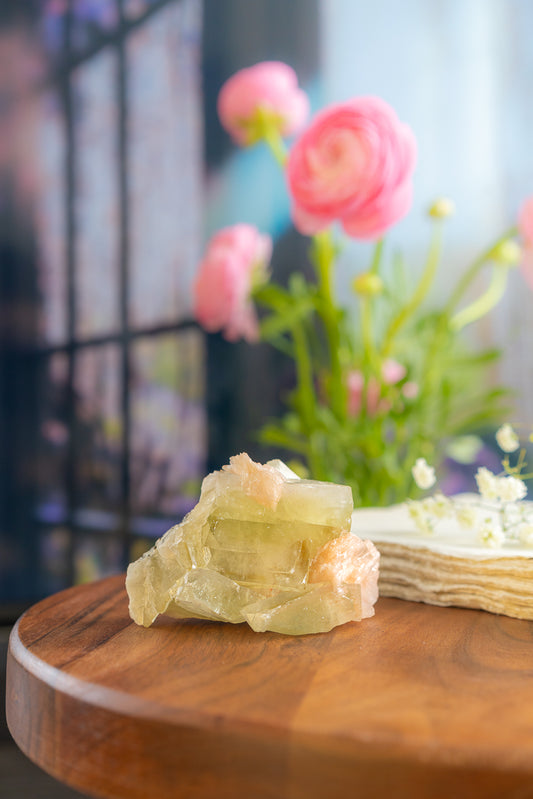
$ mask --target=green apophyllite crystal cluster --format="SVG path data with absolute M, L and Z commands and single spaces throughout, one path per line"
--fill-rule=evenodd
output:
M 230 465 L 204 478 L 199 502 L 180 525 L 173 527 L 144 555 L 128 567 L 126 585 L 130 601 L 130 615 L 138 624 L 149 626 L 161 612 L 177 618 L 189 617 L 238 623 L 246 621 L 256 631 L 268 630 L 294 635 L 327 631 L 340 624 L 372 615 L 377 593 L 379 555 L 371 542 L 361 540 L 349 532 L 353 507 L 351 489 L 346 486 L 301 479 L 280 461 L 271 461 L 265 465 L 254 463 L 245 453 L 231 458 Z

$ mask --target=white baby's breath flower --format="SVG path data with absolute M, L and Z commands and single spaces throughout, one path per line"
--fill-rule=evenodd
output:
M 506 423 L 501 426 L 496 433 L 496 440 L 500 448 L 505 452 L 510 453 L 515 451 L 519 448 L 520 444 L 518 437 L 510 424 Z
M 461 527 L 467 529 L 471 529 L 477 526 L 478 518 L 478 511 L 470 506 L 465 505 L 461 506 L 456 506 L 456 519 Z
M 505 540 L 505 535 L 500 525 L 496 523 L 490 518 L 486 518 L 479 530 L 479 539 L 484 545 L 490 548 L 500 548 L 503 544 Z
M 496 478 L 498 497 L 504 502 L 515 502 L 521 500 L 527 495 L 527 488 L 524 482 L 519 478 L 512 476 L 508 476 L 506 477 Z
M 479 467 L 475 477 L 478 486 L 479 492 L 485 500 L 493 500 L 497 499 L 499 495 L 498 490 L 498 478 L 489 470 L 485 467 Z
M 430 517 L 426 511 L 423 502 L 412 501 L 408 501 L 408 512 L 415 525 L 419 531 L 425 534 L 432 534 L 434 531 L 434 525 Z
M 434 496 L 428 497 L 421 501 L 421 505 L 427 513 L 432 515 L 436 519 L 442 519 L 449 515 L 451 508 L 450 500 L 440 492 L 437 492 Z
M 525 546 L 529 547 L 533 547 L 533 523 L 529 522 L 525 522 L 519 525 L 518 531 L 519 539 L 521 543 Z
M 436 480 L 435 471 L 433 467 L 429 466 L 425 458 L 418 458 L 415 464 L 412 468 L 412 475 L 418 487 L 424 490 L 431 488 L 435 484 Z

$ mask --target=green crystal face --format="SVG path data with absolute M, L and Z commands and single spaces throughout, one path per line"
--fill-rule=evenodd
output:
M 355 584 L 343 585 L 330 581 L 308 583 L 311 565 L 324 546 L 350 528 L 353 501 L 350 487 L 300 479 L 278 460 L 261 466 L 241 454 L 224 470 L 210 474 L 204 480 L 199 503 L 180 525 L 172 528 L 143 557 L 129 565 L 126 584 L 130 600 L 130 615 L 138 624 L 149 626 L 161 612 L 180 619 L 190 617 L 237 623 L 247 621 L 254 630 L 294 634 L 324 632 L 339 624 L 361 618 L 361 585 Z

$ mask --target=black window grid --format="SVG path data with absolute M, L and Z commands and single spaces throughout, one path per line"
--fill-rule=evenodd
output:
M 75 52 L 72 42 L 73 20 L 73 0 L 68 3 L 63 29 L 63 44 L 60 62 L 47 77 L 42 88 L 55 88 L 61 100 L 64 121 L 66 152 L 64 166 L 65 196 L 67 301 L 67 333 L 65 342 L 56 344 L 39 344 L 27 356 L 38 360 L 47 359 L 56 354 L 65 354 L 68 363 L 66 389 L 68 440 L 66 471 L 66 510 L 61 523 L 69 532 L 65 582 L 72 585 L 76 580 L 75 557 L 75 543 L 84 533 L 95 533 L 120 540 L 123 567 L 127 564 L 133 542 L 139 540 L 138 532 L 133 531 L 130 497 L 131 479 L 130 475 L 132 420 L 129 388 L 131 375 L 130 356 L 132 344 L 136 341 L 198 328 L 192 319 L 177 320 L 172 323 L 133 328 L 130 324 L 128 302 L 129 297 L 130 231 L 128 168 L 128 76 L 126 60 L 126 44 L 129 34 L 165 7 L 181 0 L 157 0 L 133 20 L 126 19 L 123 0 L 115 0 L 118 14 L 118 23 L 114 30 L 101 34 L 96 42 L 80 53 Z M 117 57 L 116 99 L 118 112 L 117 135 L 117 171 L 119 215 L 119 328 L 116 333 L 79 338 L 76 333 L 76 297 L 75 293 L 76 259 L 76 221 L 75 210 L 77 169 L 75 131 L 73 75 L 78 68 L 101 52 L 105 48 L 113 48 Z M 118 526 L 113 529 L 88 527 L 79 522 L 76 498 L 76 467 L 80 454 L 74 432 L 76 423 L 75 408 L 75 366 L 77 354 L 84 350 L 102 347 L 110 344 L 116 345 L 120 352 L 121 386 L 122 450 L 120 484 L 121 503 L 118 512 Z M 57 522 L 38 520 L 39 527 L 42 532 L 57 526 Z

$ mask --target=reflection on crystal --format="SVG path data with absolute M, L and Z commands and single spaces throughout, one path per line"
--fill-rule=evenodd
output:
M 246 618 L 251 627 L 257 632 L 272 631 L 285 634 L 301 634 L 328 631 L 334 627 L 352 620 L 359 620 L 365 617 L 354 608 L 360 608 L 361 594 L 359 585 L 345 585 L 341 591 L 335 591 L 326 583 L 306 586 L 298 592 L 283 597 L 281 602 L 277 599 L 260 600 L 246 608 Z
M 373 615 L 377 592 L 379 554 L 371 542 L 361 540 L 349 532 L 353 507 L 350 487 L 300 479 L 280 461 L 272 461 L 264 466 L 253 463 L 246 454 L 231 458 L 230 465 L 204 478 L 199 503 L 179 526 L 172 527 L 149 551 L 129 566 L 126 583 L 130 601 L 130 616 L 139 624 L 149 626 L 161 612 L 179 618 L 191 617 L 236 623 L 246 621 L 256 631 L 268 630 L 286 634 L 303 634 L 329 631 L 334 626 Z

